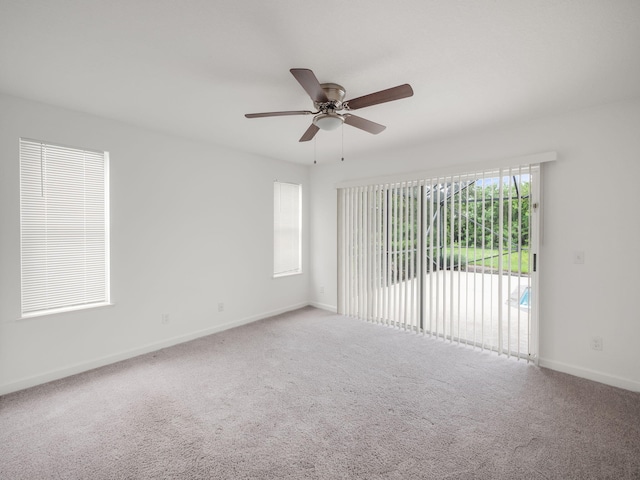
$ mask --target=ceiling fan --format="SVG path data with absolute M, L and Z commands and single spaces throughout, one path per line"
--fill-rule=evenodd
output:
M 248 118 L 299 115 L 314 115 L 311 125 L 299 140 L 301 142 L 309 141 L 314 138 L 319 129 L 328 130 L 334 130 L 344 123 L 373 134 L 378 134 L 387 127 L 358 116 L 352 115 L 350 111 L 374 105 L 409 97 L 413 95 L 413 90 L 409 84 L 405 84 L 349 100 L 344 101 L 346 90 L 340 85 L 333 83 L 320 83 L 313 72 L 309 69 L 294 68 L 289 70 L 311 98 L 317 111 L 301 110 L 244 114 Z

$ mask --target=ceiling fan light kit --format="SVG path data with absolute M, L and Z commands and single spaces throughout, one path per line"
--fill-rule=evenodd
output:
M 413 95 L 413 91 L 409 83 L 346 101 L 344 101 L 346 90 L 340 85 L 333 83 L 326 83 L 320 84 L 315 75 L 310 69 L 293 69 L 289 70 L 310 97 L 314 104 L 316 111 L 312 112 L 307 110 L 258 113 L 246 114 L 246 118 L 254 118 L 295 115 L 314 115 L 311 125 L 298 141 L 303 142 L 310 141 L 320 129 L 325 130 L 334 130 L 345 123 L 352 126 L 373 134 L 378 134 L 387 127 L 357 116 L 347 113 L 352 110 L 409 97 Z M 346 113 L 338 113 L 344 110 Z
M 335 113 L 320 113 L 313 118 L 313 123 L 318 127 L 323 130 L 328 130 L 326 131 L 334 130 L 341 126 L 344 122 L 344 118 L 340 115 Z

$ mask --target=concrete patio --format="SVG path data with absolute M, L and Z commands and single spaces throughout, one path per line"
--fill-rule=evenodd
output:
M 527 303 L 531 278 L 527 276 L 501 275 L 485 272 L 440 271 L 425 274 L 423 289 L 423 328 L 426 334 L 431 334 L 453 342 L 480 346 L 497 351 L 501 347 L 502 353 L 526 357 L 529 351 L 531 311 Z M 377 293 L 369 296 L 369 311 L 375 312 L 371 320 L 413 331 L 420 330 L 419 295 L 417 278 L 379 289 Z

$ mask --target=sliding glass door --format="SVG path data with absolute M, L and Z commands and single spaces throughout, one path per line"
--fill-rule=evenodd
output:
M 339 189 L 339 312 L 371 321 L 390 325 L 443 339 L 533 360 L 537 357 L 536 285 L 539 200 L 539 167 L 534 164 L 519 167 L 471 174 L 437 177 L 393 184 L 385 184 Z

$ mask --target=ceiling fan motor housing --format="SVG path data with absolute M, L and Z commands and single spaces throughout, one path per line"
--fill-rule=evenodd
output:
M 343 124 L 344 120 L 343 116 L 335 112 L 343 109 L 343 102 L 346 92 L 343 86 L 333 83 L 324 83 L 320 85 L 326 95 L 328 102 L 314 102 L 316 109 L 320 112 L 313 119 L 313 124 L 319 128 L 325 130 L 333 130 L 339 127 Z
M 345 88 L 338 84 L 332 83 L 324 83 L 320 85 L 327 97 L 329 101 L 325 103 L 314 102 L 315 107 L 323 113 L 327 113 L 332 110 L 340 110 L 343 108 L 342 103 L 344 99 L 346 92 Z

